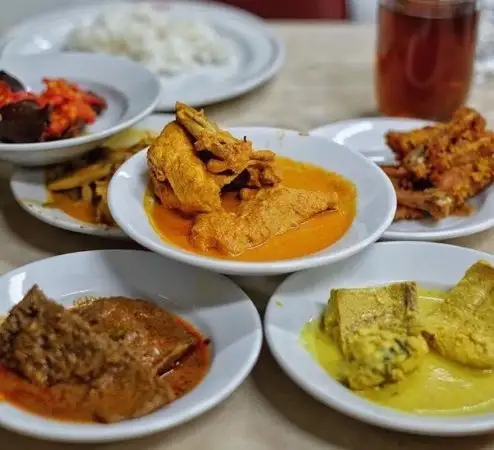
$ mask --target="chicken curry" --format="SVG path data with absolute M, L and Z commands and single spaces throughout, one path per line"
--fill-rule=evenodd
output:
M 143 202 L 151 224 L 162 239 L 187 250 L 214 257 L 250 261 L 266 261 L 300 257 L 323 249 L 340 239 L 350 227 L 355 216 L 357 192 L 355 186 L 343 177 L 314 166 L 279 157 L 269 150 L 255 150 L 247 138 L 236 138 L 205 117 L 204 113 L 177 102 L 175 121 L 167 125 L 147 151 L 150 186 Z
M 415 283 L 398 283 L 387 286 L 359 289 L 336 289 L 331 294 L 331 298 L 322 319 L 309 322 L 301 332 L 302 344 L 330 375 L 364 398 L 389 407 L 424 415 L 455 415 L 494 412 L 494 336 L 492 316 L 494 301 L 494 269 L 490 264 L 480 261 L 471 267 L 460 282 L 448 292 L 415 288 Z
M 87 422 L 111 423 L 146 415 L 172 402 L 190 391 L 202 381 L 210 365 L 210 341 L 189 323 L 148 301 L 116 297 L 85 299 L 67 310 L 50 299 L 35 285 L 0 324 L 0 398 L 36 414 L 60 420 Z
M 270 239 L 264 244 L 248 250 L 236 256 L 226 255 L 215 249 L 210 249 L 201 252 L 195 247 L 189 238 L 194 221 L 192 218 L 182 215 L 171 209 L 165 208 L 156 200 L 152 192 L 148 191 L 145 198 L 145 208 L 153 227 L 163 239 L 179 247 L 192 252 L 199 252 L 208 256 L 246 261 L 257 261 L 280 260 L 304 256 L 322 250 L 340 239 L 350 227 L 355 216 L 356 206 L 356 190 L 354 185 L 346 179 L 337 174 L 328 172 L 315 166 L 296 162 L 286 158 L 277 157 L 277 167 L 282 174 L 286 186 L 294 188 L 332 193 L 336 192 L 339 200 L 339 210 L 317 215 L 296 228 L 275 236 Z M 222 198 L 222 205 L 226 211 L 234 211 L 240 203 L 235 193 L 226 193 Z

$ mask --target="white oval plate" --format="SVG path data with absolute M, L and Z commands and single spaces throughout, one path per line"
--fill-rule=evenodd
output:
M 216 29 L 228 42 L 233 54 L 232 61 L 224 66 L 202 69 L 194 73 L 173 78 L 161 77 L 162 94 L 157 109 L 164 111 L 173 111 L 177 100 L 181 101 L 195 107 L 226 100 L 243 94 L 266 82 L 278 72 L 284 61 L 285 51 L 283 43 L 262 20 L 242 10 L 212 2 L 201 2 L 172 0 L 163 2 L 149 2 L 157 8 L 164 9 L 172 19 L 197 19 L 205 21 Z M 69 33 L 77 25 L 82 22 L 90 22 L 103 11 L 114 8 L 116 4 L 110 4 L 91 5 L 57 9 L 56 11 L 38 16 L 12 28 L 4 37 L 0 46 L 3 55 L 32 54 L 65 50 Z
M 348 120 L 334 123 L 312 130 L 309 134 L 324 137 L 346 146 L 363 154 L 373 161 L 379 164 L 394 162 L 394 156 L 385 143 L 384 138 L 385 133 L 391 129 L 404 131 L 422 127 L 434 122 L 414 119 L 377 117 Z M 450 217 L 440 221 L 426 220 L 418 220 L 393 222 L 383 235 L 382 239 L 437 241 L 471 235 L 488 229 L 494 226 L 494 187 L 491 186 L 469 202 L 474 207 L 475 213 L 468 217 Z
M 98 54 L 76 53 L 44 53 L 44 54 L 25 56 L 5 56 L 0 59 L 0 68 L 17 78 L 28 88 L 36 92 L 42 91 L 42 77 L 65 78 L 97 93 L 107 101 L 108 107 L 94 124 L 87 127 L 88 134 L 84 134 L 78 137 L 47 142 L 14 144 L 0 143 L 0 158 L 23 166 L 39 166 L 55 163 L 75 157 L 98 145 L 105 139 L 134 125 L 152 112 L 159 98 L 160 88 L 158 79 L 150 72 L 139 64 L 123 58 Z
M 334 262 L 348 257 L 360 251 L 378 239 L 389 225 L 394 215 L 396 206 L 396 196 L 391 183 L 385 174 L 374 164 L 360 154 L 320 137 L 309 136 L 293 131 L 270 128 L 247 127 L 230 129 L 234 136 L 248 136 L 256 148 L 270 148 L 279 155 L 303 162 L 311 163 L 344 176 L 356 185 L 358 191 L 357 214 L 351 227 L 341 239 L 326 249 L 308 256 L 285 260 L 254 263 L 232 261 L 207 257 L 180 249 L 163 241 L 150 224 L 143 205 L 143 201 L 148 179 L 147 174 L 146 151 L 140 152 L 125 163 L 115 174 L 110 184 L 108 198 L 110 209 L 115 220 L 130 237 L 145 247 L 170 258 L 196 266 L 223 273 L 234 275 L 271 275 L 291 272 Z
M 144 417 L 112 424 L 81 424 L 52 420 L 26 412 L 5 402 L 0 403 L 0 425 L 23 434 L 43 439 L 74 442 L 99 442 L 133 438 L 150 434 L 176 426 L 192 419 L 214 407 L 227 398 L 248 376 L 258 357 L 262 342 L 262 327 L 259 315 L 253 303 L 239 287 L 225 277 L 168 260 L 150 252 L 125 250 L 103 250 L 62 255 L 38 261 L 11 271 L 0 278 L 0 314 L 4 315 L 18 302 L 32 285 L 37 283 L 48 296 L 69 307 L 76 298 L 83 296 L 122 296 L 147 299 L 175 312 L 193 324 L 212 340 L 212 361 L 208 374 L 196 388 L 185 396 L 155 412 Z
M 301 329 L 309 320 L 320 317 L 327 303 L 331 289 L 345 287 L 361 287 L 407 280 L 417 281 L 420 285 L 432 288 L 447 289 L 457 283 L 472 264 L 481 259 L 494 263 L 494 256 L 477 251 L 445 244 L 420 242 L 388 242 L 374 244 L 360 254 L 338 264 L 302 272 L 291 276 L 279 287 L 270 300 L 266 311 L 264 323 L 266 340 L 275 358 L 284 371 L 304 390 L 319 401 L 349 416 L 380 427 L 418 434 L 453 436 L 486 433 L 494 430 L 494 414 L 450 417 L 419 416 L 380 406 L 354 394 L 330 376 L 303 347 L 299 339 Z
M 44 222 L 59 228 L 84 234 L 113 238 L 127 238 L 127 236 L 120 228 L 86 223 L 78 220 L 57 209 L 43 206 L 48 200 L 48 195 L 44 180 L 45 169 L 30 169 L 16 168 L 12 176 L 10 182 L 11 189 L 14 197 L 20 206 L 31 215 Z M 173 115 L 163 114 L 149 116 L 137 124 L 136 128 L 154 131 L 158 134 L 168 122 L 175 120 Z

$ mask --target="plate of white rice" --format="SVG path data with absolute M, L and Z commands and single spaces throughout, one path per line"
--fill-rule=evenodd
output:
M 284 45 L 265 22 L 255 16 L 239 9 L 212 2 L 200 2 L 181 0 L 156 2 L 117 2 L 97 4 L 60 9 L 35 17 L 12 28 L 3 38 L 0 45 L 0 65 L 2 57 L 64 51 L 90 52 L 112 54 L 126 57 L 142 64 L 161 78 L 162 94 L 156 109 L 163 111 L 172 111 L 177 100 L 198 107 L 236 97 L 253 89 L 266 82 L 278 72 L 284 60 Z

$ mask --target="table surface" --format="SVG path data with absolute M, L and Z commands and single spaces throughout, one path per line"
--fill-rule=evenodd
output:
M 252 374 L 240 388 L 224 403 L 198 419 L 172 430 L 139 440 L 91 446 L 98 449 L 119 450 L 211 450 L 318 449 L 381 450 L 404 448 L 409 450 L 454 449 L 494 449 L 494 436 L 486 436 L 453 440 L 412 436 L 383 430 L 369 426 L 342 415 L 318 403 L 296 386 L 281 370 L 265 348 Z M 287 48 L 286 63 L 277 78 L 264 87 L 239 99 L 208 108 L 208 112 L 215 119 L 227 125 L 268 125 L 305 131 L 336 120 L 375 115 L 372 64 L 374 52 L 374 26 L 327 23 L 284 23 L 273 24 L 285 40 Z M 68 232 L 45 225 L 28 215 L 15 203 L 9 188 L 10 167 L 0 164 L 0 274 L 29 262 L 53 255 L 84 250 L 111 248 L 137 248 L 136 244 L 116 242 Z M 36 441 L 0 429 L 0 450 L 28 450 L 65 449 L 67 445 Z M 236 279 L 262 310 L 270 295 L 283 277 Z M 473 87 L 470 104 L 483 112 L 493 125 L 494 117 L 494 84 Z M 450 241 L 456 244 L 494 253 L 494 229 L 474 236 Z M 88 446 L 70 445 L 74 449 Z

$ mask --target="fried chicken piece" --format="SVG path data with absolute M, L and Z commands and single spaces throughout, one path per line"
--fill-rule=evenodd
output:
M 379 166 L 390 179 L 396 189 L 413 189 L 413 181 L 408 173 L 402 166 L 390 165 L 384 165 Z
M 474 208 L 470 205 L 468 203 L 464 203 L 459 205 L 458 205 L 453 212 L 452 215 L 457 216 L 465 217 L 469 216 L 474 212 Z
M 198 111 L 182 103 L 177 102 L 176 107 L 176 117 L 178 122 L 196 139 L 195 146 L 196 151 L 201 152 L 207 151 L 212 154 L 214 159 L 217 160 L 213 165 L 214 173 L 218 173 L 230 171 L 237 174 L 244 170 L 248 163 L 253 152 L 252 143 L 245 138 L 241 140 L 234 137 L 228 132 L 223 130 L 214 122 L 205 117 L 203 111 Z
M 456 207 L 456 204 L 452 196 L 438 189 L 431 188 L 423 191 L 417 191 L 400 189 L 396 189 L 397 201 L 398 205 L 414 209 L 418 209 L 426 212 L 436 219 L 440 219 L 451 215 Z
M 399 165 L 381 165 L 380 167 L 385 173 L 389 178 L 396 178 L 407 177 L 408 173 L 404 167 Z
M 338 198 L 336 193 L 318 192 L 289 188 L 279 185 L 272 188 L 262 189 L 252 198 L 243 202 L 235 213 L 219 211 L 198 216 L 193 225 L 190 236 L 193 245 L 203 251 L 210 249 L 215 249 L 224 254 L 236 256 L 263 243 L 273 236 L 284 233 L 289 230 L 295 228 L 318 213 L 337 209 Z
M 456 164 L 460 163 L 465 154 L 474 151 L 478 148 L 489 144 L 489 138 L 485 131 L 485 120 L 479 113 L 472 109 L 462 108 L 456 112 L 451 122 L 441 126 L 441 132 L 434 135 L 426 142 L 409 153 L 403 158 L 402 163 L 406 170 L 412 174 L 417 178 L 427 178 L 433 173 L 439 173 L 452 167 Z M 458 158 L 460 159 L 455 163 Z
M 405 132 L 399 131 L 388 131 L 385 135 L 385 140 L 387 145 L 392 151 L 399 161 L 411 152 L 417 149 L 422 149 L 425 144 L 431 139 L 440 133 L 445 125 L 443 123 L 435 126 L 429 126 L 419 129 Z
M 147 154 L 148 165 L 157 197 L 160 197 L 160 193 L 166 192 L 168 188 L 159 189 L 160 183 L 168 182 L 178 202 L 178 209 L 186 213 L 203 213 L 210 212 L 221 207 L 220 191 L 221 189 L 215 177 L 207 171 L 204 164 L 195 152 L 194 146 L 185 129 L 176 122 L 171 122 L 163 130 L 160 135 L 149 148 Z M 167 202 L 162 200 L 165 205 Z
M 455 199 L 458 204 L 461 204 L 473 197 L 489 186 L 494 181 L 494 158 L 490 157 L 485 157 L 464 165 L 455 167 L 433 179 L 434 185 L 439 189 L 447 193 Z
M 428 216 L 426 212 L 422 210 L 401 205 L 398 205 L 397 208 L 394 219 L 394 221 L 407 220 L 418 220 L 426 218 Z
M 494 155 L 494 133 L 486 133 L 479 139 L 474 141 L 464 140 L 460 140 L 456 145 L 451 142 L 446 142 L 444 136 L 439 137 L 435 143 L 428 149 L 428 164 L 431 178 L 452 168 L 458 166 L 462 166 L 476 161 L 480 158 L 491 157 Z M 445 142 L 439 142 L 443 139 Z
M 457 110 L 450 122 L 437 124 L 433 126 L 428 126 L 418 129 L 404 132 L 396 131 L 390 131 L 385 135 L 386 143 L 400 160 L 414 151 L 413 159 L 419 159 L 424 153 L 429 142 L 440 135 L 460 137 L 459 136 L 463 135 L 464 139 L 473 140 L 475 137 L 484 132 L 486 124 L 485 120 L 475 109 L 463 107 Z

